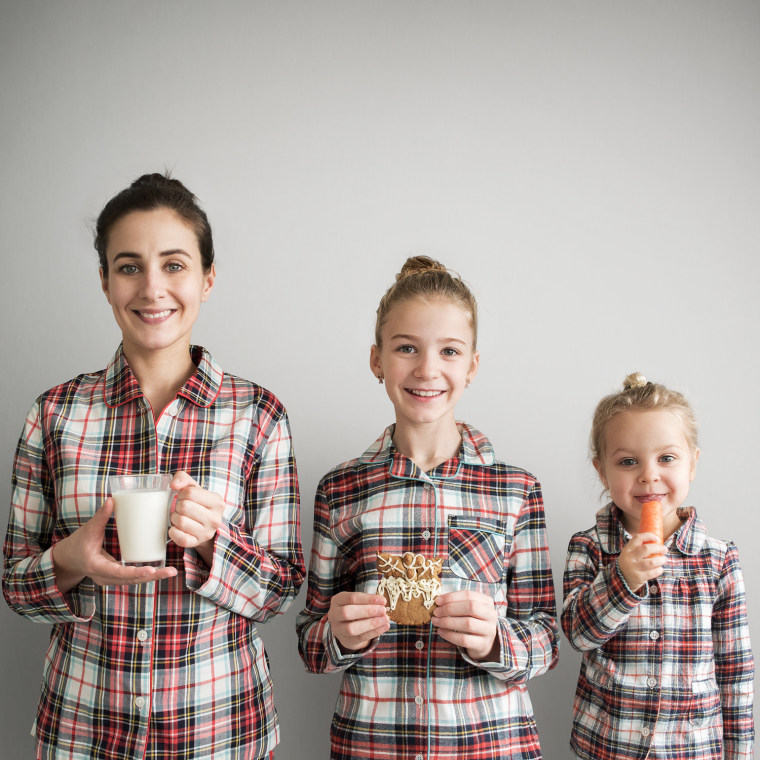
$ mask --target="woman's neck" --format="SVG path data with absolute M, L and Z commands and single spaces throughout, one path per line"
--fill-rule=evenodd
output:
M 413 461 L 422 471 L 427 472 L 444 462 L 458 455 L 463 440 L 455 421 L 449 421 L 442 425 L 424 424 L 418 426 L 409 425 L 397 421 L 393 437 L 394 445 L 399 452 Z
M 177 393 L 196 370 L 189 351 L 189 346 L 183 344 L 176 347 L 167 348 L 156 351 L 136 351 L 125 345 L 124 350 L 125 357 L 143 393 L 151 405 L 156 420 L 165 407 L 175 398 Z

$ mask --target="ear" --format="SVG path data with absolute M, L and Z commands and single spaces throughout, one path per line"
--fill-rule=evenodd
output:
M 380 349 L 374 343 L 371 348 L 370 357 L 370 367 L 373 374 L 376 378 L 383 375 L 381 358 L 380 355 Z
M 473 352 L 472 361 L 470 367 L 468 371 L 467 376 L 469 380 L 473 380 L 477 374 L 479 366 L 479 352 L 475 351 Z
M 102 265 L 99 269 L 99 274 L 101 283 L 101 287 L 110 305 L 110 296 L 108 278 L 104 273 Z
M 591 461 L 605 489 L 608 489 L 608 484 L 604 472 L 602 465 L 598 457 L 596 457 Z
M 210 293 L 213 288 L 215 280 L 215 264 L 212 264 L 208 272 L 204 273 L 204 286 L 202 292 L 201 299 L 202 303 L 208 300 Z
M 691 465 L 690 470 L 690 474 L 689 478 L 690 482 L 693 482 L 695 478 L 697 466 L 697 462 L 699 458 L 701 452 L 699 448 L 696 448 L 693 453 Z

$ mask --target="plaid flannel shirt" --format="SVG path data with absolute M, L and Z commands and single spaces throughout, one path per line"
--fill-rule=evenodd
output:
M 35 727 L 38 758 L 104 759 L 145 758 L 197 759 L 261 757 L 278 742 L 279 734 L 265 652 L 255 624 L 287 609 L 297 594 L 305 572 L 301 547 L 296 470 L 285 410 L 271 392 L 223 372 L 205 350 L 192 347 L 197 370 L 156 421 L 120 348 L 105 371 L 82 375 L 43 394 L 33 406 L 17 448 L 9 526 L 5 544 L 4 594 L 11 608 L 35 621 L 53 624 Z M 226 503 L 224 521 L 215 540 L 212 569 L 194 552 L 169 543 L 166 563 L 179 569 L 176 578 L 137 586 L 98 586 L 87 579 L 63 596 L 56 587 L 50 547 L 88 520 L 108 495 L 107 476 L 122 473 L 174 472 L 183 469 L 202 486 L 221 495 Z M 105 536 L 105 550 L 119 558 L 118 542 L 112 519 Z
M 393 425 L 359 458 L 336 467 L 321 480 L 316 497 L 314 531 L 306 607 L 298 617 L 299 649 L 307 668 L 314 673 L 344 671 L 331 731 L 332 758 L 358 760 L 362 758 L 488 760 L 496 758 L 541 758 L 541 751 L 525 681 L 550 669 L 557 661 L 559 635 L 540 484 L 527 472 L 496 461 L 490 442 L 474 428 L 460 425 L 463 441 L 459 456 L 426 473 L 393 448 Z M 491 595 L 498 613 L 498 660 L 478 663 L 439 636 L 432 626 L 393 626 L 362 653 L 342 654 L 326 617 L 332 596 L 342 591 L 376 592 L 379 579 L 375 563 L 377 552 L 402 553 L 406 551 L 445 558 L 441 578 L 444 591 L 471 589 Z
M 666 758 L 670 760 L 750 760 L 754 745 L 753 698 L 754 663 L 750 646 L 743 580 L 735 546 L 707 536 L 705 527 L 692 508 L 678 510 L 683 525 L 670 541 L 665 573 L 635 592 L 627 587 L 616 561 L 629 536 L 621 524 L 618 508 L 610 504 L 598 512 L 595 527 L 571 537 L 564 578 L 563 629 L 573 647 L 584 653 L 575 698 L 571 747 L 584 760 L 624 760 Z

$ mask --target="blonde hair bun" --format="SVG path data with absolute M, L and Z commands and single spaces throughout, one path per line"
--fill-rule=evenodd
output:
M 424 255 L 409 257 L 403 265 L 401 270 L 396 276 L 396 282 L 398 282 L 406 277 L 430 271 L 448 272 L 447 268 L 438 261 Z
M 623 382 L 623 391 L 646 387 L 647 383 L 647 379 L 641 372 L 635 372 L 626 376 Z
M 375 345 L 382 348 L 382 328 L 392 307 L 398 303 L 416 298 L 449 300 L 460 306 L 468 313 L 471 321 L 474 351 L 477 343 L 477 303 L 471 291 L 458 274 L 449 270 L 440 262 L 428 256 L 419 255 L 408 258 L 395 278 L 395 281 L 383 296 L 377 309 L 377 316 L 375 330 Z

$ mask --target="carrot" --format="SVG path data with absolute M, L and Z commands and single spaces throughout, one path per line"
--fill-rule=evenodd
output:
M 664 543 L 663 526 L 663 520 L 660 502 L 655 501 L 643 502 L 639 528 L 639 532 L 643 533 L 647 532 L 657 534 L 660 544 Z M 650 541 L 646 543 L 654 543 Z

